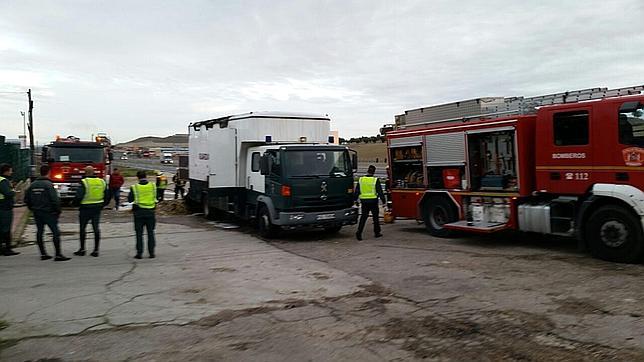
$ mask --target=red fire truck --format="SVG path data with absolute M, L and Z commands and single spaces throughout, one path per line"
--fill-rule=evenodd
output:
M 447 237 L 458 231 L 485 233 L 513 230 L 574 237 L 597 258 L 617 262 L 636 262 L 644 258 L 644 103 L 643 86 L 616 89 L 596 88 L 535 97 L 483 98 L 411 110 L 396 116 L 397 130 L 387 133 L 392 211 L 395 216 L 422 220 L 431 236 Z
M 51 178 L 57 191 L 62 199 L 69 199 L 73 198 L 84 174 L 84 168 L 89 165 L 94 167 L 95 173 L 98 177 L 105 177 L 107 173 L 108 156 L 106 147 L 101 142 L 81 141 L 78 137 L 70 136 L 66 138 L 57 137 L 56 140 L 43 147 L 42 154 L 42 163 L 51 166 Z

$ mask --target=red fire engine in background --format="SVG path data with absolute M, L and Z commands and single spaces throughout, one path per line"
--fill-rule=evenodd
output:
M 527 98 L 483 98 L 411 110 L 396 117 L 397 130 L 387 133 L 390 189 L 394 216 L 421 219 L 431 235 L 443 237 L 451 236 L 455 231 L 491 233 L 507 229 L 574 237 L 596 257 L 615 262 L 636 262 L 644 258 L 644 95 L 640 94 L 644 86 L 611 90 L 598 88 Z
M 85 166 L 91 166 L 95 169 L 95 176 L 103 178 L 109 173 L 108 170 L 109 159 L 108 154 L 109 150 L 101 140 L 94 141 L 81 141 L 78 137 L 70 136 L 66 138 L 57 137 L 56 140 L 43 147 L 42 154 L 42 163 L 50 166 L 51 170 L 51 179 L 57 191 L 62 199 L 69 199 L 74 197 L 83 177 Z

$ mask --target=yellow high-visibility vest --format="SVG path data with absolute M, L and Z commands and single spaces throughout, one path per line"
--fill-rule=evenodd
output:
M 362 176 L 359 180 L 360 193 L 359 198 L 362 199 L 377 199 L 376 185 L 377 181 L 377 177 L 366 176 Z
M 132 191 L 134 195 L 134 204 L 141 208 L 146 209 L 153 209 L 157 203 L 156 192 L 156 186 L 152 183 L 148 183 L 144 185 L 138 183 L 132 186 Z
M 92 177 L 82 179 L 82 182 L 85 188 L 85 193 L 83 198 L 81 202 L 82 205 L 86 205 L 103 203 L 104 201 L 106 187 L 106 183 L 103 179 Z

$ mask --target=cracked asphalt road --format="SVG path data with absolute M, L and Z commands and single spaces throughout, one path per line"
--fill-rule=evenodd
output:
M 160 217 L 157 231 L 158 259 L 134 260 L 133 228 L 128 215 L 105 211 L 101 257 L 76 257 L 64 264 L 38 260 L 35 246 L 23 247 L 20 257 L 0 259 L 0 359 L 11 361 L 36 360 L 165 360 L 360 361 L 429 359 L 450 360 L 644 360 L 644 292 L 641 288 L 644 266 L 604 263 L 577 251 L 574 242 L 519 234 L 446 240 L 428 237 L 415 222 L 401 221 L 384 227 L 385 238 L 356 241 L 350 228 L 335 236 L 316 232 L 289 233 L 269 243 L 257 238 L 246 227 L 233 231 L 218 229 L 196 216 Z M 62 220 L 64 248 L 68 255 L 78 246 L 74 211 L 67 209 Z M 34 229 L 29 227 L 25 238 L 33 239 Z

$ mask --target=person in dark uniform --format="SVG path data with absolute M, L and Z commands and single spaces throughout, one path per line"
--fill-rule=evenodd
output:
M 367 175 L 360 177 L 354 193 L 355 200 L 360 200 L 361 206 L 361 215 L 356 236 L 357 240 L 362 240 L 362 233 L 370 212 L 372 214 L 373 220 L 375 237 L 377 238 L 382 236 L 379 220 L 379 209 L 378 198 L 386 205 L 386 201 L 381 184 L 378 178 L 374 176 L 376 170 L 375 166 L 371 165 L 368 168 Z
M 94 250 L 90 255 L 94 257 L 99 257 L 100 231 L 99 227 L 101 212 L 104 206 L 109 203 L 109 193 L 106 192 L 107 186 L 104 180 L 95 176 L 93 167 L 88 165 L 85 169 L 85 176 L 82 180 L 81 185 L 76 194 L 76 201 L 80 203 L 79 213 L 80 235 L 80 247 L 78 251 L 74 252 L 74 255 L 83 256 L 86 254 L 86 230 L 87 224 L 91 221 L 94 234 Z
M 172 180 L 175 185 L 174 190 L 175 195 L 174 196 L 174 200 L 178 199 L 179 194 L 183 200 L 184 198 L 186 181 L 179 177 L 179 171 L 177 168 L 177 173 L 176 172 Z
M 33 213 L 37 229 L 37 243 L 41 256 L 41 260 L 48 260 L 53 258 L 47 254 L 43 239 L 44 229 L 45 225 L 49 227 L 53 235 L 53 242 L 55 250 L 55 261 L 66 261 L 71 259 L 62 254 L 61 247 L 60 232 L 58 226 L 58 220 L 61 213 L 61 203 L 58 194 L 49 178 L 50 167 L 44 164 L 40 169 L 40 176 L 30 186 L 27 190 L 25 196 L 25 202 L 27 206 Z
M 133 209 L 136 239 L 136 259 L 141 259 L 143 252 L 143 229 L 146 228 L 148 240 L 148 252 L 150 258 L 155 258 L 155 239 L 154 230 L 156 222 L 155 214 L 155 210 L 157 202 L 157 191 L 155 183 L 148 182 L 145 171 L 137 171 L 137 177 L 139 182 L 131 187 L 128 197 L 128 201 L 133 203 Z
M 7 256 L 19 255 L 20 253 L 12 250 L 11 239 L 11 231 L 13 220 L 13 212 L 15 191 L 14 191 L 10 181 L 13 171 L 12 167 L 7 164 L 2 164 L 0 167 L 0 246 L 2 255 Z M 1 246 L 4 242 L 4 247 Z

